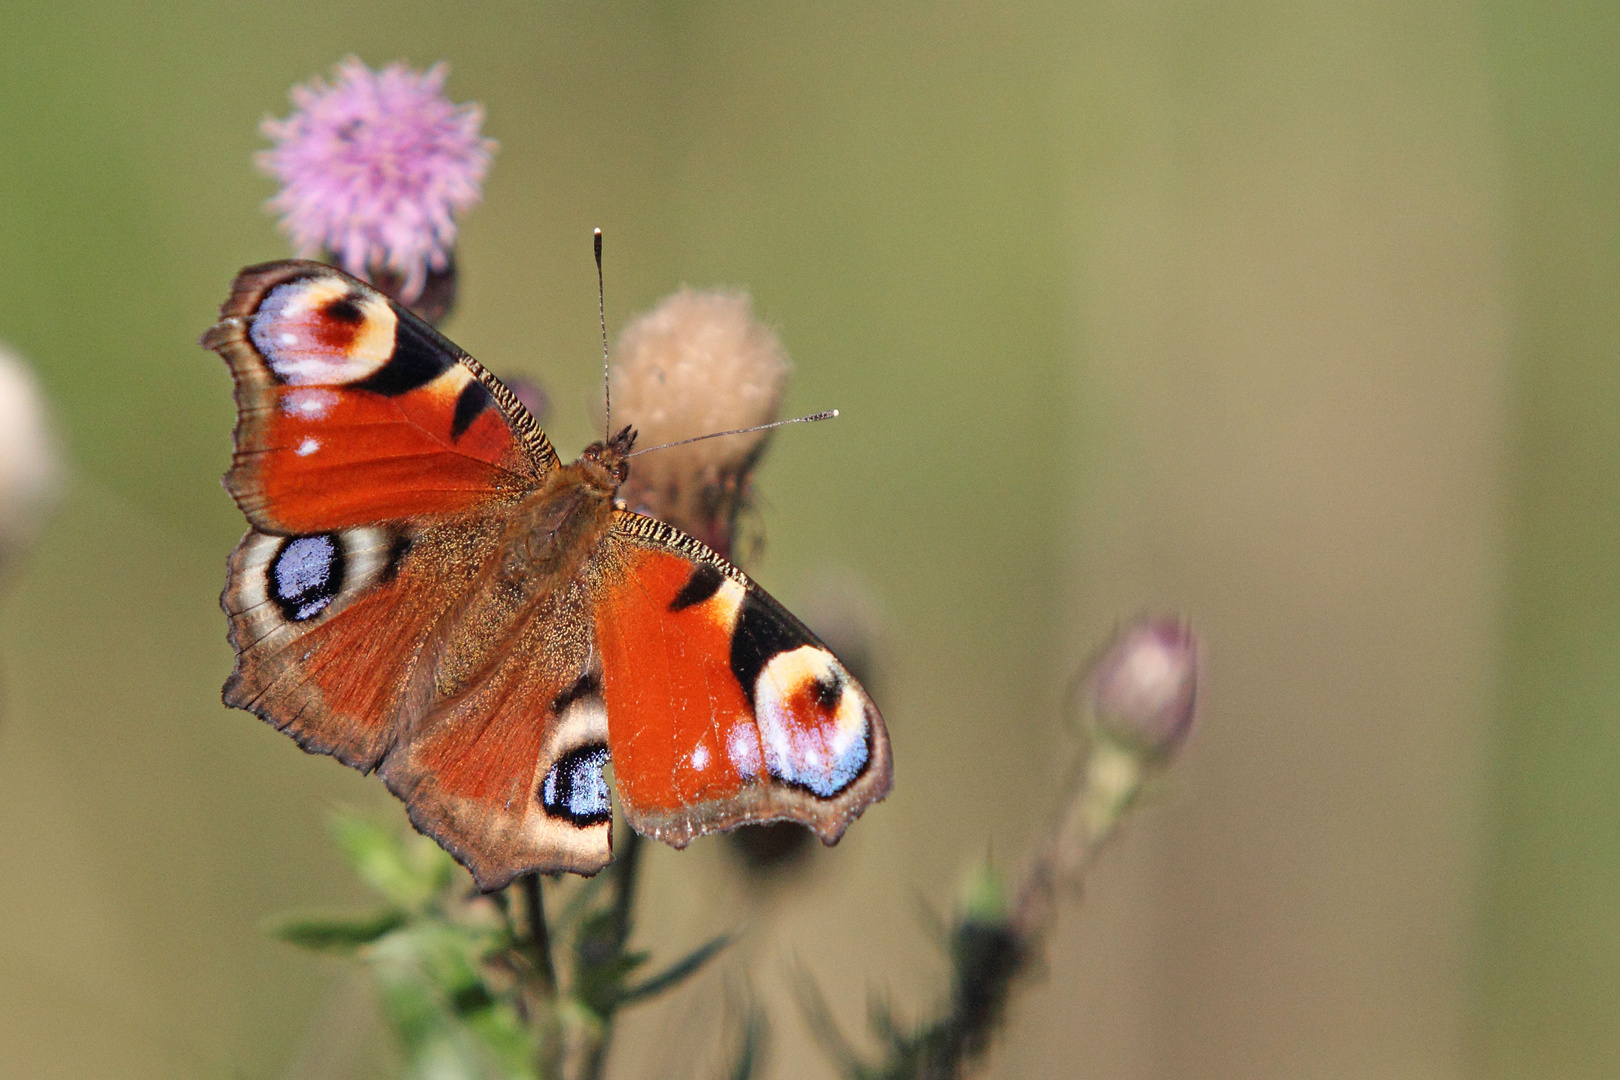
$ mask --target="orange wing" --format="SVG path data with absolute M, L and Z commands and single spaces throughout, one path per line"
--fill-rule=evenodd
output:
M 239 275 L 219 321 L 202 339 L 225 358 L 234 376 L 238 416 L 235 458 L 225 484 L 254 527 L 271 533 L 308 534 L 363 524 L 462 511 L 495 494 L 530 488 L 558 464 L 556 455 L 533 419 L 503 384 L 419 318 L 359 280 L 318 262 L 286 261 L 248 268 Z
M 696 835 L 748 823 L 793 819 L 811 828 L 830 845 L 868 805 L 886 796 L 893 780 L 888 738 L 880 713 L 856 680 L 811 632 L 747 577 L 700 542 L 657 520 L 621 511 L 604 545 L 596 605 L 596 626 L 615 778 L 624 813 L 637 830 L 681 847 Z

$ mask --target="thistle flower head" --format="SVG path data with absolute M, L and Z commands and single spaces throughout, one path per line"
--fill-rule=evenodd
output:
M 268 203 L 302 257 L 329 255 L 357 277 L 387 272 L 400 277 L 399 298 L 409 304 L 419 298 L 430 273 L 448 270 L 456 233 L 456 215 L 476 204 L 496 143 L 480 135 L 483 113 L 479 104 L 454 105 L 442 92 L 448 69 L 443 62 L 419 73 L 399 62 L 375 72 L 352 56 L 337 64 L 332 84 L 318 77 L 289 91 L 294 110 L 286 119 L 265 118 L 260 129 L 275 145 L 257 156 L 259 166 L 282 184 L 282 191 Z

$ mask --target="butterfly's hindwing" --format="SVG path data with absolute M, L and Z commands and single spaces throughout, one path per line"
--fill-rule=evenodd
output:
M 296 738 L 306 749 L 334 755 L 357 768 L 373 769 L 392 741 L 400 686 L 422 644 L 450 603 L 445 581 L 434 579 L 423 560 L 410 558 L 415 540 L 396 527 L 355 526 L 318 534 L 288 537 L 251 530 L 232 555 L 221 603 L 229 619 L 229 639 L 238 652 L 237 665 L 224 689 L 225 703 L 251 710 Z
M 869 803 L 885 796 L 891 783 L 888 743 L 880 715 L 860 685 L 813 634 L 735 568 L 691 537 L 652 519 L 622 512 L 609 539 L 608 569 L 596 619 L 617 785 L 625 813 L 638 830 L 680 845 L 699 833 L 750 822 L 790 819 L 804 823 L 830 844 Z
M 472 871 L 482 889 L 493 889 L 530 870 L 596 873 L 610 858 L 611 807 L 603 769 L 607 763 L 608 722 L 583 610 L 584 592 L 577 585 L 540 598 L 538 609 L 492 657 L 489 667 L 465 682 L 441 683 L 441 692 L 380 767 L 385 782 L 408 804 L 413 824 L 442 843 Z M 456 666 L 440 660 L 435 667 L 441 673 Z

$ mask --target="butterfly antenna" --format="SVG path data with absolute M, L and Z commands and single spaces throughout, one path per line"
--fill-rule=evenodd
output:
M 766 430 L 791 424 L 821 421 L 838 417 L 839 411 L 834 409 L 809 415 L 740 429 L 718 432 L 697 436 L 638 450 L 627 456 L 632 457 L 658 450 L 709 439 Z
M 602 257 L 603 238 L 601 229 L 597 227 L 594 231 L 594 254 L 598 274 L 599 296 L 599 319 L 602 340 L 604 363 L 604 385 L 605 441 L 611 437 L 612 426 L 611 419 L 611 406 L 610 371 L 608 357 L 608 344 L 605 321 L 605 304 L 603 278 Z

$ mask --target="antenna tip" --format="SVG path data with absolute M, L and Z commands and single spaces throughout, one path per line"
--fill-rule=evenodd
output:
M 840 415 L 839 410 L 835 409 L 830 410 L 830 417 L 835 418 Z

